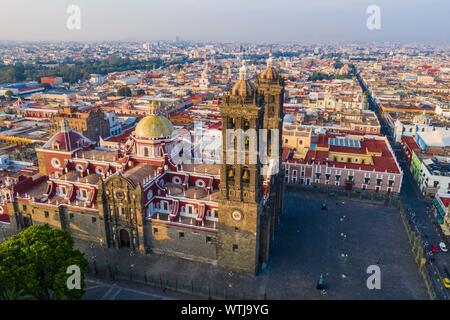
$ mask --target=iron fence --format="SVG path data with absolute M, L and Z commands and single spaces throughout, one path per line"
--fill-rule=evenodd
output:
M 241 290 L 237 291 L 227 287 L 220 288 L 209 283 L 197 283 L 193 281 L 187 281 L 177 277 L 171 277 L 161 274 L 155 274 L 145 271 L 138 271 L 131 268 L 127 270 L 120 269 L 117 265 L 103 264 L 94 261 L 89 263 L 88 273 L 96 277 L 114 281 L 119 280 L 134 282 L 160 288 L 164 290 L 169 290 L 190 295 L 200 296 L 209 299 L 215 299 L 244 300 L 267 299 L 267 295 L 265 292 L 263 297 L 259 297 L 253 294 L 248 294 Z

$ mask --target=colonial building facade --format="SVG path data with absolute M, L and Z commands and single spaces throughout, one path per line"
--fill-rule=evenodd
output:
M 75 238 L 100 243 L 110 248 L 127 248 L 143 253 L 160 253 L 219 265 L 232 270 L 255 274 L 268 262 L 270 246 L 282 207 L 284 181 L 281 169 L 281 140 L 279 150 L 270 149 L 271 156 L 276 158 L 274 174 L 264 174 L 261 162 L 249 163 L 247 156 L 244 163 L 202 164 L 174 163 L 171 155 L 178 141 L 172 123 L 151 106 L 149 114 L 139 122 L 126 143 L 115 150 L 108 150 L 97 147 L 85 136 L 71 129 L 66 119 L 62 119 L 60 129 L 43 147 L 38 149 L 39 174 L 27 178 L 8 188 L 3 188 L 4 197 L 7 201 L 1 208 L 10 215 L 11 224 L 17 231 L 34 224 L 47 224 L 70 231 Z M 277 129 L 280 135 L 270 134 L 269 139 L 281 139 L 284 83 L 269 59 L 267 67 L 254 83 L 248 79 L 245 65 L 241 68 L 239 78 L 229 92 L 224 95 L 222 107 L 223 125 L 223 154 L 226 159 L 226 130 L 231 128 L 254 129 Z M 246 143 L 246 154 L 253 152 Z M 262 142 L 257 138 L 257 149 Z

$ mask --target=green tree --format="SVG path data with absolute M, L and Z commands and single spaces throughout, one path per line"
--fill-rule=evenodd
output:
M 84 280 L 87 269 L 87 262 L 82 253 L 74 247 L 73 240 L 69 232 L 65 230 L 52 228 L 48 225 L 33 225 L 0 244 L 0 297 L 4 299 L 27 297 L 32 297 L 36 299 L 80 299 L 84 293 Z M 72 265 L 80 266 L 81 276 L 81 289 L 68 289 L 67 280 L 71 274 L 67 274 L 67 268 Z
M 5 95 L 5 96 L 9 101 L 13 95 L 13 92 L 11 90 L 7 90 L 4 95 Z
M 131 97 L 132 95 L 131 89 L 129 87 L 125 86 L 120 88 L 119 88 L 116 95 L 118 96 L 127 97 Z
M 344 65 L 340 60 L 336 60 L 333 65 L 334 69 L 339 69 L 343 67 Z
M 136 95 L 140 96 L 145 95 L 145 90 L 143 89 L 138 89 L 136 93 Z

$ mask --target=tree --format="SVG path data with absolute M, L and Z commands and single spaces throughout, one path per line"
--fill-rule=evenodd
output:
M 36 299 L 80 299 L 84 293 L 84 279 L 87 268 L 87 262 L 82 253 L 74 247 L 73 240 L 69 232 L 65 230 L 52 228 L 48 225 L 33 225 L 0 244 L 0 297 L 4 299 L 27 297 L 32 297 Z M 69 289 L 67 285 L 67 278 L 72 275 L 67 273 L 68 266 L 77 265 L 80 269 L 80 289 Z
M 125 86 L 120 88 L 119 88 L 116 95 L 118 96 L 125 97 L 131 97 L 132 95 L 131 89 L 129 87 Z
M 13 95 L 13 92 L 10 90 L 8 90 L 3 94 L 8 98 L 6 99 L 10 100 Z
M 334 69 L 339 69 L 343 67 L 344 65 L 340 60 L 336 60 L 333 65 Z

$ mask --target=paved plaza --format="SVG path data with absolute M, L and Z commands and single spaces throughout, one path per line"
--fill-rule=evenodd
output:
M 216 266 L 157 255 L 131 255 L 127 250 L 109 250 L 83 245 L 88 258 L 94 258 L 99 266 L 106 261 L 122 270 L 128 270 L 154 278 L 171 279 L 179 284 L 192 284 L 196 287 L 207 287 L 214 292 L 226 292 L 227 297 L 234 298 L 245 297 L 263 299 L 428 299 L 426 289 L 410 248 L 407 237 L 398 212 L 393 207 L 336 199 L 326 195 L 289 188 L 286 193 L 285 208 L 272 250 L 270 263 L 257 277 L 229 272 Z M 369 290 L 366 285 L 366 281 L 369 276 L 365 271 L 369 265 L 379 265 L 381 272 L 381 290 Z M 316 283 L 322 273 L 328 290 L 324 293 L 316 289 Z M 327 210 L 321 209 L 323 201 L 327 201 Z

